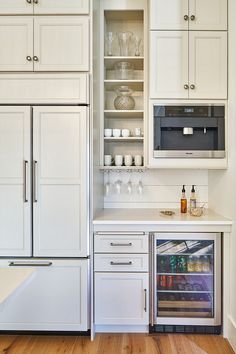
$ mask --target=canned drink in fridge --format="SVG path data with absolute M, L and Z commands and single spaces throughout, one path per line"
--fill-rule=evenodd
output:
M 187 263 L 186 256 L 178 256 L 177 265 L 178 272 L 183 273 L 187 272 Z
M 159 278 L 159 286 L 162 288 L 166 288 L 167 284 L 166 279 L 166 275 L 160 275 Z
M 169 269 L 171 273 L 175 273 L 177 270 L 177 260 L 175 255 L 173 255 L 169 257 Z
M 166 279 L 167 289 L 173 289 L 174 285 L 174 276 L 170 275 L 168 275 Z

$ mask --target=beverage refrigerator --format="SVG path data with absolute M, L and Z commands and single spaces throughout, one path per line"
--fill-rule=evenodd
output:
M 200 333 L 221 333 L 221 233 L 154 233 L 151 236 L 150 248 L 151 246 L 151 299 L 150 316 L 151 320 L 150 331 L 155 332 Z

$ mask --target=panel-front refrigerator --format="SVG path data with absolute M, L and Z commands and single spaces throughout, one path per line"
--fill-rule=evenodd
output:
M 151 235 L 151 260 L 152 264 L 151 281 L 152 286 L 151 297 L 151 331 L 159 332 L 204 333 L 221 333 L 221 234 L 213 233 L 156 233 Z

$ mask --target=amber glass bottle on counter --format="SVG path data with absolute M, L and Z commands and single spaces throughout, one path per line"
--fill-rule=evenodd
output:
M 181 213 L 187 213 L 187 201 L 185 193 L 186 192 L 185 189 L 185 185 L 183 185 L 182 193 L 181 204 Z

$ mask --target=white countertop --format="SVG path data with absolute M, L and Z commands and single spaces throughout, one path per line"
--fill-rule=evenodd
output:
M 160 214 L 160 209 L 101 209 L 97 214 L 93 222 L 94 225 L 99 225 L 103 224 L 110 225 L 126 225 L 130 224 L 141 225 L 180 225 L 178 224 L 185 225 L 232 225 L 232 221 L 218 214 L 213 211 L 208 209 L 204 211 L 204 215 L 200 217 L 195 217 L 188 214 L 181 214 L 179 210 L 172 209 L 176 214 L 172 216 L 165 216 Z
M 1 304 L 16 290 L 34 273 L 35 269 L 33 268 L 0 268 L 0 304 Z

